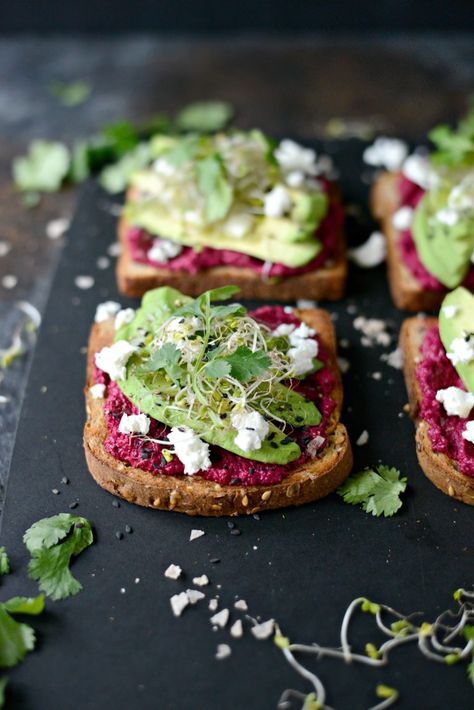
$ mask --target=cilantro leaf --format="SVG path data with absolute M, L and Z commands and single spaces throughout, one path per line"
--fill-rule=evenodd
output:
M 222 162 L 217 155 L 206 157 L 198 163 L 196 168 L 198 187 L 205 199 L 205 206 L 206 216 L 209 222 L 213 222 L 222 219 L 227 213 L 232 203 L 233 195 L 233 189 L 226 177 L 224 168 Z
M 230 374 L 231 370 L 231 364 L 225 360 L 216 358 L 205 365 L 206 376 L 216 379 L 219 378 L 224 377 Z
M 126 189 L 130 178 L 133 173 L 143 168 L 148 164 L 150 157 L 150 148 L 148 143 L 143 142 L 138 145 L 120 158 L 117 162 L 107 166 L 103 169 L 99 177 L 99 182 L 106 191 L 112 194 L 116 194 Z
M 437 149 L 431 156 L 432 161 L 437 165 L 459 166 L 470 165 L 474 164 L 474 101 L 471 100 L 468 113 L 459 123 L 457 127 L 453 128 L 446 124 L 442 124 L 434 128 L 428 135 L 431 141 L 433 142 Z
M 122 121 L 109 125 L 102 129 L 102 133 L 108 141 L 117 157 L 122 156 L 137 146 L 139 139 L 137 132 L 133 126 L 128 121 Z
M 162 369 L 174 380 L 179 380 L 183 373 L 183 369 L 179 364 L 181 357 L 181 352 L 174 344 L 168 342 L 154 352 L 146 363 L 140 368 L 145 372 L 155 372 Z
M 4 575 L 9 574 L 10 570 L 10 564 L 9 559 L 4 546 L 0 546 L 0 575 Z
M 234 115 L 234 109 L 230 103 L 222 101 L 202 101 L 188 105 L 178 113 L 175 120 L 178 129 L 182 131 L 211 132 L 217 131 L 225 127 Z
M 29 192 L 53 192 L 59 189 L 68 172 L 70 163 L 70 156 L 69 151 L 63 143 L 35 140 L 30 145 L 27 155 L 15 158 L 13 162 L 13 175 L 15 184 L 20 191 Z
M 217 300 L 227 300 L 240 291 L 239 287 L 230 285 L 210 290 L 204 293 L 189 303 L 176 310 L 174 314 L 176 316 L 187 315 L 193 315 L 199 317 L 203 315 L 203 312 L 207 304 Z M 212 310 L 211 315 L 215 314 L 216 310 L 220 316 L 223 312 L 217 310 L 224 307 L 214 307 Z M 239 309 L 243 307 L 239 304 L 232 304 L 228 308 L 238 306 Z
M 33 650 L 35 643 L 35 633 L 32 627 L 27 624 L 18 622 L 10 616 L 3 604 L 0 604 L 0 667 L 4 668 L 14 666 L 23 659 L 27 652 Z
M 239 346 L 232 354 L 223 359 L 230 364 L 231 370 L 230 375 L 241 382 L 245 382 L 252 377 L 257 376 L 261 374 L 271 366 L 271 358 L 263 351 L 252 352 L 247 346 Z
M 3 603 L 3 607 L 10 613 L 16 613 L 32 615 L 39 615 L 44 609 L 44 595 L 41 594 L 34 598 L 28 597 L 14 597 Z
M 87 519 L 69 514 L 60 514 L 39 521 L 32 525 L 26 532 L 23 539 L 27 548 L 32 556 L 28 569 L 30 578 L 39 581 L 39 589 L 54 600 L 62 599 L 78 593 L 82 589 L 82 585 L 72 575 L 69 569 L 69 565 L 72 557 L 77 555 L 93 542 L 93 535 L 91 525 Z
M 52 82 L 49 88 L 51 94 L 56 97 L 63 106 L 72 107 L 82 104 L 88 99 L 91 92 L 91 85 L 87 82 L 83 80 L 78 80 L 71 82 L 58 81 Z
M 396 513 L 402 505 L 400 495 L 406 488 L 407 478 L 400 478 L 400 472 L 395 468 L 381 465 L 374 469 L 366 469 L 349 477 L 343 485 L 339 487 L 337 491 L 343 498 L 346 503 L 353 504 L 362 504 L 362 508 L 367 512 L 375 516 L 383 515 L 389 517 Z

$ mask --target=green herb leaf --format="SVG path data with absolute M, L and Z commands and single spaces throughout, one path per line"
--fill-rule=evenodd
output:
M 148 143 L 140 143 L 117 161 L 117 162 L 104 168 L 99 177 L 99 181 L 102 187 L 110 193 L 115 194 L 125 190 L 133 173 L 143 168 L 148 164 L 150 157 L 150 148 Z
M 23 659 L 27 652 L 33 650 L 35 643 L 35 633 L 32 627 L 26 624 L 18 622 L 10 616 L 3 604 L 0 604 L 0 667 L 4 668 L 14 666 Z
M 128 121 L 122 121 L 109 125 L 102 129 L 102 133 L 108 140 L 114 152 L 117 156 L 121 156 L 133 149 L 139 142 L 139 137 L 134 127 Z
M 8 681 L 9 680 L 7 676 L 5 676 L 0 679 L 0 709 L 4 707 L 5 699 L 5 692 Z
M 10 564 L 9 559 L 4 546 L 0 546 L 0 575 L 4 575 L 9 574 L 10 570 Z
M 227 125 L 234 115 L 234 109 L 230 103 L 222 101 L 202 101 L 188 105 L 178 113 L 175 120 L 178 129 L 182 131 L 211 132 L 217 131 L 222 129 Z
M 207 363 L 205 367 L 205 371 L 207 376 L 211 378 L 216 379 L 229 375 L 231 371 L 231 364 L 225 360 L 221 359 L 215 359 Z
M 165 343 L 163 346 L 154 352 L 146 363 L 140 368 L 145 372 L 155 372 L 162 369 L 175 381 L 179 380 L 183 374 L 183 369 L 179 364 L 181 357 L 181 351 L 172 343 Z
M 472 684 L 474 685 L 474 654 L 473 656 L 467 667 L 467 671 L 468 677 Z
M 61 143 L 36 140 L 30 144 L 28 155 L 15 158 L 13 162 L 13 175 L 15 184 L 18 189 L 25 192 L 53 192 L 59 189 L 68 172 L 70 163 L 70 155 L 66 146 Z
M 82 585 L 72 575 L 69 569 L 69 565 L 72 557 L 77 555 L 93 542 L 93 535 L 91 525 L 87 519 L 69 514 L 60 514 L 39 521 L 32 525 L 26 532 L 23 539 L 27 548 L 32 556 L 28 569 L 30 578 L 39 581 L 39 589 L 54 600 L 62 599 L 78 593 L 82 589 Z
M 87 82 L 83 80 L 78 80 L 71 82 L 58 81 L 51 82 L 49 89 L 51 94 L 56 97 L 61 104 L 67 107 L 73 107 L 82 104 L 88 99 L 91 92 L 91 85 Z
M 244 382 L 263 373 L 271 364 L 271 359 L 265 352 L 261 351 L 252 352 L 247 346 L 239 346 L 233 353 L 225 358 L 225 361 L 230 364 L 231 370 L 231 376 L 243 383 Z
M 36 597 L 14 597 L 3 603 L 3 607 L 10 613 L 15 613 L 33 615 L 39 615 L 44 609 L 44 595 L 42 593 Z
M 222 161 L 215 155 L 206 158 L 198 162 L 196 169 L 198 187 L 205 199 L 205 209 L 207 220 L 213 222 L 224 218 L 228 211 L 232 203 L 233 197 L 233 189 L 226 177 Z
M 217 300 L 227 300 L 240 291 L 239 287 L 230 285 L 210 290 L 202 294 L 198 297 L 187 304 L 177 309 L 174 314 L 175 316 L 188 315 L 193 315 L 198 317 L 202 316 L 205 308 L 207 304 Z M 224 307 L 213 307 L 210 315 L 222 315 L 223 311 L 219 311 L 219 309 Z M 230 308 L 235 308 L 242 309 L 241 304 L 231 304 Z
M 362 504 L 363 509 L 375 516 L 383 515 L 389 517 L 396 513 L 402 505 L 400 495 L 406 488 L 407 478 L 400 478 L 400 473 L 396 468 L 380 465 L 375 470 L 367 469 L 351 476 L 345 482 L 337 491 L 343 498 L 346 503 L 353 504 Z
M 431 159 L 435 164 L 453 166 L 465 166 L 474 164 L 474 100 L 471 100 L 467 116 L 461 120 L 456 128 L 443 124 L 436 127 L 428 134 L 431 141 L 435 144 L 437 151 L 431 154 Z

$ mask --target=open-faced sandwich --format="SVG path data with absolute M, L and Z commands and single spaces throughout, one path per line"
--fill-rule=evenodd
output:
M 125 499 L 148 507 L 180 511 L 193 515 L 236 515 L 309 502 L 327 495 L 340 485 L 350 472 L 353 457 L 346 429 L 339 421 L 342 402 L 342 387 L 336 361 L 336 341 L 331 319 L 325 311 L 314 309 L 301 310 L 266 305 L 250 313 L 239 303 L 216 305 L 215 301 L 232 297 L 239 289 L 231 286 L 204 293 L 195 300 L 168 286 L 147 292 L 137 312 L 110 302 L 99 305 L 90 337 L 86 394 L 87 408 L 84 443 L 89 470 L 100 486 Z
M 291 300 L 303 297 L 314 299 L 338 299 L 343 295 L 347 269 L 343 231 L 343 213 L 337 190 L 324 175 L 324 163 L 312 149 L 303 147 L 291 140 L 284 140 L 277 146 L 260 131 L 255 130 L 248 132 L 232 132 L 212 135 L 156 136 L 151 141 L 152 165 L 132 177 L 118 231 L 122 250 L 117 267 L 119 290 L 128 296 L 140 297 L 149 289 L 164 285 L 172 286 L 190 295 L 197 295 L 207 288 L 215 288 L 230 283 L 238 285 L 244 298 Z
M 454 131 L 447 126 L 438 126 L 428 135 L 438 149 L 430 155 L 414 153 L 404 160 L 401 171 L 384 172 L 375 182 L 371 194 L 372 212 L 381 222 L 388 246 L 388 274 L 393 300 L 398 307 L 413 310 L 437 310 L 447 290 L 451 290 L 462 284 L 470 290 L 474 290 L 474 108 Z
M 417 455 L 421 466 L 428 478 L 445 493 L 474 506 L 474 296 L 462 286 L 445 297 L 438 318 L 420 316 L 407 319 L 402 326 L 400 341 L 404 359 L 404 368 L 412 415 L 416 422 Z

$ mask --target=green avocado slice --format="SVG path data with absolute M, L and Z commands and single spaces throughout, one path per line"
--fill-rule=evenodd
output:
M 443 301 L 439 316 L 439 323 L 440 337 L 447 353 L 451 351 L 451 343 L 457 338 L 474 338 L 474 295 L 462 286 L 447 295 Z M 468 391 L 474 394 L 474 359 L 468 362 L 455 364 L 455 368 L 466 387 Z

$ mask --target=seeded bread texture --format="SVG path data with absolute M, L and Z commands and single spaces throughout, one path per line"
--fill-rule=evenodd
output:
M 342 227 L 337 236 L 338 248 L 332 259 L 323 266 L 313 271 L 298 275 L 281 277 L 276 283 L 265 280 L 251 269 L 231 266 L 220 266 L 200 271 L 194 274 L 138 263 L 132 260 L 127 238 L 129 226 L 123 215 L 118 221 L 118 238 L 121 245 L 121 253 L 118 259 L 116 272 L 118 287 L 121 293 L 130 297 L 140 297 L 148 290 L 165 285 L 173 287 L 191 296 L 196 296 L 206 290 L 223 286 L 231 283 L 241 288 L 240 298 L 252 299 L 289 301 L 304 298 L 319 300 L 339 300 L 344 294 L 347 272 L 347 263 L 345 239 Z M 330 199 L 339 200 L 338 191 L 334 188 Z M 127 199 L 133 198 L 133 191 L 129 190 Z
M 336 381 L 332 396 L 336 403 L 336 407 L 330 418 L 327 433 L 327 445 L 319 456 L 291 472 L 280 484 L 247 486 L 221 485 L 197 476 L 154 474 L 135 468 L 112 457 L 104 448 L 107 431 L 103 399 L 92 399 L 89 389 L 93 382 L 92 360 L 94 353 L 112 342 L 114 333 L 113 319 L 94 324 L 90 336 L 88 354 L 87 385 L 85 391 L 87 419 L 84 430 L 84 444 L 86 459 L 90 472 L 98 484 L 110 492 L 130 502 L 155 509 L 172 510 L 192 515 L 215 516 L 250 514 L 271 509 L 303 504 L 322 498 L 335 490 L 348 476 L 352 467 L 352 453 L 347 431 L 340 421 L 343 393 L 336 357 L 336 341 L 334 329 L 329 315 L 324 310 L 307 309 L 294 311 L 296 315 L 310 326 L 316 329 L 323 345 L 329 355 L 328 365 L 334 373 Z
M 405 320 L 402 327 L 400 337 L 400 346 L 402 350 L 404 362 L 404 373 L 409 399 L 410 413 L 415 422 L 416 430 L 416 446 L 417 456 L 421 467 L 427 477 L 444 493 L 467 504 L 474 505 L 474 478 L 466 475 L 458 470 L 455 462 L 442 453 L 438 453 L 433 451 L 429 434 L 429 424 L 419 416 L 419 410 L 422 399 L 422 395 L 416 375 L 416 366 L 420 356 L 420 349 L 425 335 L 428 330 L 438 323 L 436 318 L 419 316 Z

